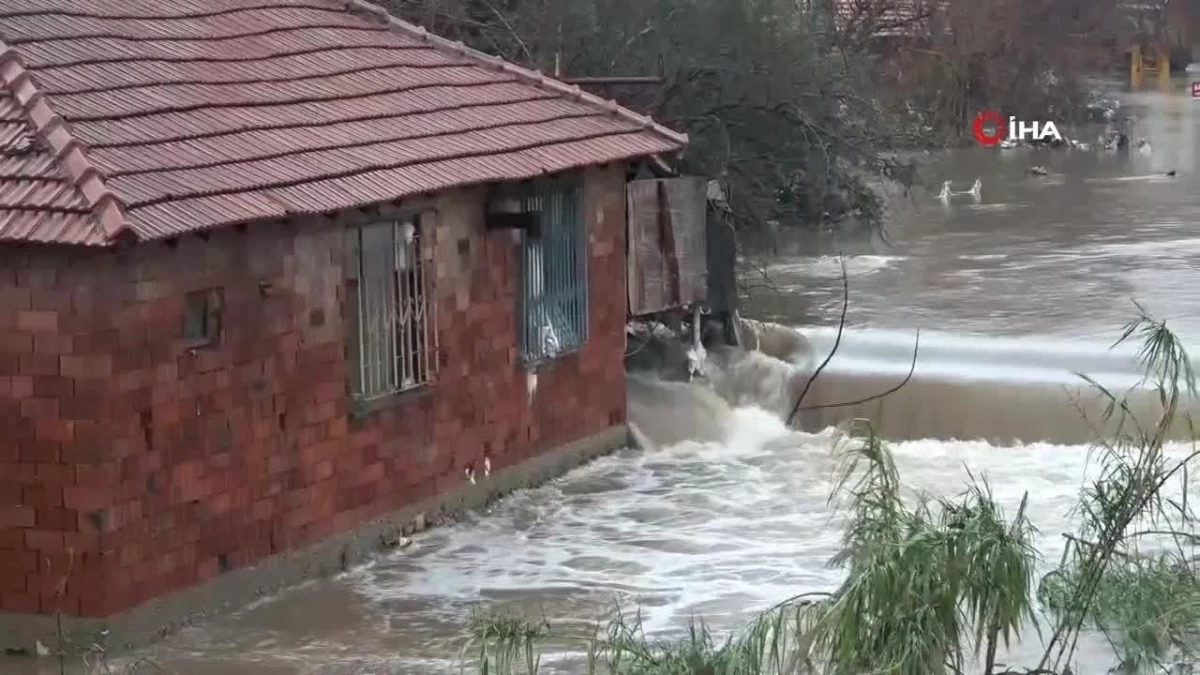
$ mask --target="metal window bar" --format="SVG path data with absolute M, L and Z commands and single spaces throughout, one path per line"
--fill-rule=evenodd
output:
M 402 221 L 370 224 L 356 229 L 355 238 L 357 282 L 354 286 L 356 300 L 354 308 L 357 372 L 353 382 L 355 395 L 360 399 L 369 400 L 422 386 L 432 381 L 436 365 L 436 332 L 432 324 L 431 282 L 426 251 L 422 245 L 419 220 L 414 218 Z
M 552 358 L 558 353 L 579 347 L 586 342 L 588 335 L 588 290 L 586 272 L 586 235 L 583 211 L 581 182 L 576 177 L 535 183 L 526 200 L 526 208 L 541 211 L 541 237 L 524 236 L 521 260 L 521 310 L 520 333 L 523 357 L 533 362 Z

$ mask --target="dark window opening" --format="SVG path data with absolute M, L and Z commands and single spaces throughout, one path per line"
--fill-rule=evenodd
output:
M 207 290 L 190 293 L 186 296 L 182 330 L 182 338 L 201 344 L 217 344 L 220 340 L 223 303 L 223 292 L 219 289 L 207 289 Z

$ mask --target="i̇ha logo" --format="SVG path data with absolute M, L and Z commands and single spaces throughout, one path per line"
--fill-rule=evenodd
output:
M 1012 116 L 1006 118 L 993 111 L 983 111 L 974 118 L 973 132 L 976 139 L 985 146 L 992 146 L 1000 143 L 1004 140 L 1017 141 L 1042 141 L 1051 140 L 1062 141 L 1062 137 L 1053 121 L 1047 122 L 1034 121 L 1030 122 L 1019 120 Z

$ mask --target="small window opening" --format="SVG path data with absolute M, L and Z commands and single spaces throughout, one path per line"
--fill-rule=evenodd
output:
M 223 304 L 223 292 L 219 289 L 207 289 L 207 290 L 190 293 L 186 296 L 182 330 L 183 338 L 199 344 L 215 344 L 219 342 L 221 331 L 221 323 Z

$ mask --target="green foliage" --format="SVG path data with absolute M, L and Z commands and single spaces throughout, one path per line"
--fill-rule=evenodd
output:
M 591 675 L 778 675 L 801 672 L 803 648 L 796 640 L 808 632 L 809 603 L 792 601 L 784 604 L 757 617 L 743 630 L 719 641 L 702 622 L 691 621 L 684 636 L 673 640 L 651 640 L 645 635 L 639 613 L 631 617 L 619 612 L 603 631 L 599 627 L 588 642 L 586 674 Z M 528 675 L 536 672 L 536 662 L 530 660 L 530 646 L 548 636 L 541 625 L 531 625 L 506 615 L 480 614 L 472 622 L 472 645 L 487 644 L 476 660 L 480 672 L 495 675 Z M 517 659 L 516 655 L 525 655 L 524 663 Z
M 590 88 L 690 135 L 683 171 L 721 180 L 739 227 L 767 227 L 881 227 L 883 207 L 871 182 L 882 175 L 909 186 L 916 178 L 913 163 L 897 160 L 897 150 L 925 149 L 947 140 L 970 139 L 970 122 L 981 109 L 996 109 L 1030 118 L 1068 120 L 1085 107 L 1083 75 L 1112 53 L 1106 41 L 1129 29 L 1116 0 L 951 0 L 930 5 L 902 0 L 872 0 L 838 4 L 852 15 L 837 23 L 832 20 L 833 2 L 782 0 L 386 0 L 392 10 L 436 32 L 513 61 L 565 77 L 664 76 L 662 86 L 608 85 Z M 888 31 L 923 35 L 900 44 L 877 36 Z
M 476 656 L 475 663 L 480 675 L 539 675 L 541 660 L 539 643 L 550 636 L 550 625 L 544 620 L 533 622 L 511 614 L 492 612 L 486 613 L 478 612 L 472 615 L 469 626 L 470 639 L 463 649 L 464 654 L 473 652 Z
M 872 672 L 919 675 L 939 671 L 948 666 L 960 672 L 973 635 L 974 651 L 984 650 L 989 665 L 993 662 L 998 639 L 1008 640 L 1033 615 L 1030 600 L 1036 554 L 1031 542 L 1034 531 L 1026 517 L 1024 501 L 1010 524 L 993 500 L 986 484 L 973 483 L 957 500 L 940 499 L 934 508 L 924 497 L 911 506 L 903 504 L 898 473 L 889 452 L 867 423 L 858 423 L 865 432 L 842 445 L 846 461 L 837 492 L 849 495 L 851 516 L 846 527 L 843 551 L 833 560 L 848 566 L 848 578 L 838 591 L 817 628 L 815 642 L 820 652 L 828 655 L 830 673 L 854 674 Z M 859 476 L 852 488 L 846 489 L 854 475 Z
M 1080 629 L 1100 629 L 1120 653 L 1122 673 L 1152 672 L 1173 654 L 1186 657 L 1193 652 L 1200 629 L 1200 616 L 1194 608 L 1198 592 L 1194 557 L 1184 551 L 1193 542 L 1195 517 L 1188 506 L 1187 468 L 1195 453 L 1182 460 L 1170 460 L 1163 451 L 1172 431 L 1184 421 L 1191 430 L 1190 418 L 1178 412 L 1182 399 L 1196 396 L 1196 382 L 1190 359 L 1175 334 L 1138 305 L 1139 315 L 1127 325 L 1118 345 L 1136 337 L 1142 340 L 1138 355 L 1145 378 L 1140 383 L 1156 392 L 1160 410 L 1155 424 L 1147 424 L 1133 413 L 1128 392 L 1119 396 L 1087 379 L 1107 402 L 1101 421 L 1115 430 L 1093 445 L 1100 468 L 1099 476 L 1082 489 L 1077 511 L 1081 519 L 1080 538 L 1071 538 L 1061 566 L 1043 579 L 1040 597 L 1057 622 L 1041 666 L 1057 668 L 1070 661 Z M 1148 536 L 1169 542 L 1167 553 L 1143 554 L 1142 543 Z M 1178 485 L 1182 499 L 1169 499 L 1163 495 L 1168 485 Z
M 1181 569 L 1173 556 L 1119 556 L 1109 565 L 1094 592 L 1086 626 L 1104 631 L 1109 635 L 1121 659 L 1120 670 L 1129 673 L 1152 672 L 1174 652 L 1188 660 L 1195 658 L 1194 647 L 1200 622 L 1200 590 L 1189 572 Z M 1046 578 L 1040 591 L 1042 602 L 1053 608 L 1068 607 L 1082 581 L 1079 567 L 1070 567 Z
M 716 640 L 702 623 L 690 622 L 685 637 L 672 641 L 651 641 L 644 635 L 639 619 L 629 623 L 620 615 L 611 623 L 607 640 L 595 643 L 593 653 L 599 657 L 593 660 L 589 675 L 677 675 L 721 674 L 726 675 L 758 675 L 791 672 L 790 660 L 795 653 L 793 640 L 801 631 L 803 616 L 796 606 L 785 606 L 759 616 L 744 630 L 721 641 Z

